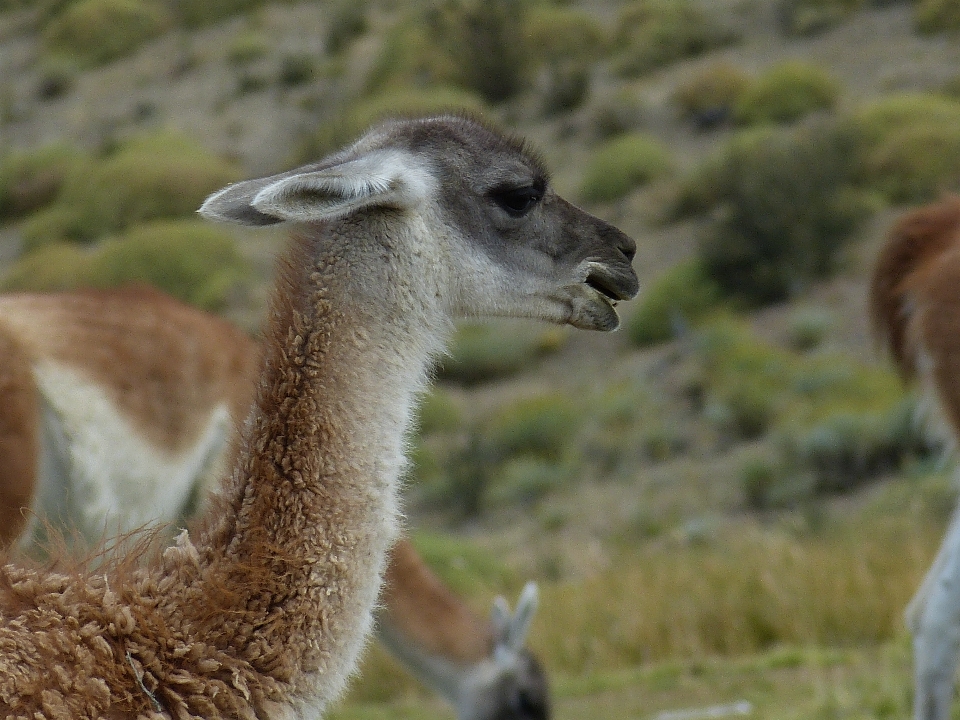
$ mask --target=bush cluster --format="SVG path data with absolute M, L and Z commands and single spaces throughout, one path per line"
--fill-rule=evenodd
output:
M 671 340 L 708 314 L 715 311 L 721 302 L 720 288 L 708 275 L 702 262 L 696 258 L 676 265 L 652 282 L 642 295 L 639 307 L 627 320 L 624 329 L 632 343 L 642 347 Z
M 326 37 L 326 49 L 329 54 L 338 54 L 347 47 L 356 39 L 365 34 L 369 28 L 369 22 L 367 16 L 367 7 L 365 3 L 354 2 L 350 0 L 342 0 L 333 5 Z
M 365 84 L 365 95 L 374 97 L 384 93 L 423 92 L 438 87 L 455 87 L 480 98 L 485 103 L 498 104 L 531 87 L 536 87 L 542 110 L 547 113 L 568 110 L 581 104 L 590 92 L 592 64 L 607 50 L 610 40 L 606 28 L 589 13 L 575 8 L 510 0 L 435 0 L 430 3 L 402 13 L 386 32 Z
M 171 15 L 161 3 L 139 0 L 79 0 L 65 6 L 50 21 L 43 30 L 43 43 L 49 53 L 68 56 L 85 66 L 93 66 L 106 63 L 129 54 L 146 41 L 158 36 L 168 29 L 172 23 Z
M 567 111 L 580 105 L 588 95 L 590 88 L 592 64 L 597 61 L 608 48 L 610 39 L 605 28 L 589 13 L 575 8 L 544 5 L 531 8 L 525 20 L 524 41 L 530 49 L 528 53 L 534 63 L 542 65 L 542 102 L 544 111 L 548 113 Z
M 55 144 L 33 150 L 12 153 L 0 159 L 0 221 L 22 216 L 35 211 L 54 201 L 71 170 L 86 159 L 80 151 L 68 145 Z
M 699 127 L 708 128 L 731 120 L 740 97 L 750 84 L 750 78 L 747 73 L 734 64 L 726 62 L 718 62 L 707 67 L 678 86 L 672 97 L 673 104 L 679 109 L 682 116 L 692 121 Z
M 549 462 L 559 462 L 570 449 L 570 440 L 579 426 L 582 416 L 581 408 L 569 398 L 560 394 L 544 394 L 516 400 L 500 408 L 486 423 L 483 434 L 491 456 L 501 461 L 518 456 L 537 457 Z
M 621 11 L 618 18 L 618 32 L 615 42 L 617 68 L 623 75 L 636 76 L 656 68 L 736 41 L 739 37 L 733 30 L 705 11 L 702 5 L 694 0 L 635 0 L 626 5 Z
M 203 149 L 185 137 L 165 132 L 131 139 L 102 160 L 71 167 L 55 203 L 30 218 L 24 225 L 23 232 L 27 248 L 35 248 L 47 243 L 66 240 L 88 242 L 148 220 L 192 215 L 207 195 L 239 177 L 238 168 Z
M 432 43 L 440 47 L 451 61 L 455 82 L 476 93 L 489 103 L 497 103 L 508 99 L 517 93 L 529 79 L 527 72 L 529 66 L 528 47 L 524 37 L 526 4 L 515 0 L 441 0 L 428 16 Z
M 737 121 L 745 125 L 788 122 L 796 120 L 814 111 L 832 108 L 836 103 L 840 89 L 836 81 L 823 69 L 805 62 L 792 61 L 776 65 L 745 87 L 738 97 L 734 110 Z
M 865 169 L 866 177 L 875 178 L 871 184 L 889 200 L 898 203 L 917 203 L 933 199 L 945 191 L 960 189 L 960 126 L 944 126 L 923 125 L 908 128 L 892 133 L 888 139 L 866 158 Z
M 888 97 L 871 104 L 852 114 L 847 122 L 859 139 L 858 156 L 860 182 L 892 202 L 919 202 L 935 199 L 942 191 L 960 188 L 960 100 L 939 95 L 907 94 Z
M 697 201 L 713 209 L 715 220 L 700 242 L 700 252 L 708 273 L 725 293 L 754 305 L 784 300 L 813 280 L 827 276 L 834 269 L 841 250 L 869 209 L 863 194 L 855 188 L 854 142 L 848 134 L 830 125 L 820 124 L 795 130 L 764 129 L 745 132 L 732 140 L 721 156 L 704 165 L 705 179 L 699 185 L 704 196 Z
M 414 457 L 421 501 L 432 507 L 450 510 L 465 518 L 474 517 L 493 507 L 535 502 L 548 491 L 569 479 L 577 466 L 575 436 L 584 421 L 581 409 L 567 395 L 543 394 L 507 402 L 468 427 L 446 427 L 441 432 L 446 433 L 444 446 L 439 453 L 442 466 L 428 476 L 426 485 L 422 482 L 421 467 L 428 468 L 436 459 L 430 451 L 431 437 L 422 440 Z
M 62 243 L 50 244 L 26 255 L 6 272 L 0 284 L 4 290 L 56 291 L 83 287 L 106 288 L 132 283 L 151 284 L 184 301 L 207 310 L 221 310 L 237 286 L 249 279 L 249 268 L 241 256 L 231 235 L 205 222 L 191 219 L 155 222 L 132 228 L 125 234 L 107 239 L 90 248 Z
M 780 0 L 777 8 L 781 30 L 788 35 L 810 35 L 827 29 L 836 25 L 845 19 L 852 13 L 864 5 L 864 0 Z
M 180 23 L 189 27 L 199 27 L 211 24 L 232 16 L 251 10 L 263 4 L 263 0 L 177 0 L 173 3 L 177 19 Z
M 642 133 L 629 133 L 606 140 L 596 148 L 585 170 L 580 189 L 580 197 L 589 202 L 605 202 L 619 199 L 636 188 L 665 175 L 671 170 L 672 164 L 669 153 L 659 142 Z
M 960 0 L 920 0 L 916 4 L 914 20 L 915 26 L 920 33 L 931 34 L 943 32 L 955 33 L 960 32 Z
M 803 355 L 762 342 L 736 322 L 718 321 L 704 326 L 696 350 L 706 410 L 723 431 L 743 440 L 769 434 L 775 438 L 776 452 L 749 458 L 741 470 L 746 501 L 758 508 L 793 504 L 823 494 L 849 490 L 872 478 L 901 466 L 905 461 L 930 453 L 931 444 L 916 421 L 916 402 L 905 393 L 898 377 L 889 371 L 863 365 L 843 355 Z
M 483 101 L 475 94 L 456 87 L 446 86 L 434 86 L 426 88 L 403 87 L 394 91 L 372 95 L 347 107 L 338 118 L 324 125 L 302 143 L 296 154 L 299 161 L 306 162 L 316 160 L 354 140 L 377 121 L 386 117 L 427 115 L 451 111 L 467 111 L 481 116 L 486 108 Z
M 229 63 L 238 66 L 246 65 L 262 58 L 268 54 L 270 47 L 268 38 L 263 32 L 255 29 L 247 28 L 235 35 L 229 42 L 226 49 L 226 57 Z
M 551 348 L 550 343 L 551 333 L 540 328 L 531 329 L 528 325 L 508 322 L 487 322 L 483 323 L 464 323 L 459 326 L 451 342 L 449 356 L 442 360 L 439 367 L 439 377 L 465 384 L 475 384 L 505 377 L 517 373 Z

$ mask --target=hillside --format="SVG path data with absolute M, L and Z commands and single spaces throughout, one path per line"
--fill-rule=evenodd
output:
M 120 37 L 133 21 L 82 9 L 119 0 L 0 0 L 0 289 L 45 289 L 140 279 L 183 289 L 184 298 L 257 331 L 279 235 L 195 230 L 189 207 L 227 181 L 284 169 L 343 144 L 380 114 L 464 106 L 526 136 L 542 154 L 559 190 L 637 238 L 641 298 L 621 306 L 624 330 L 604 336 L 511 322 L 464 326 L 422 414 L 408 496 L 408 517 L 424 555 L 482 613 L 497 593 L 514 597 L 528 577 L 542 583 L 543 605 L 531 639 L 557 683 L 557 718 L 655 718 L 658 712 L 750 701 L 750 718 L 906 717 L 910 706 L 909 646 L 900 615 L 933 556 L 954 501 L 950 469 L 937 442 L 911 421 L 915 404 L 872 341 L 865 310 L 869 270 L 892 220 L 906 208 L 960 188 L 960 43 L 948 15 L 957 3 L 833 0 L 598 1 L 487 3 L 488 18 L 520 32 L 489 57 L 493 86 L 470 74 L 469 18 L 474 2 L 209 2 L 135 2 L 141 37 Z M 450 714 L 377 649 L 336 719 L 446 717 Z M 762 279 L 737 253 L 749 222 L 773 236 Z M 149 257 L 165 239 L 182 254 L 156 271 L 116 265 L 112 246 Z

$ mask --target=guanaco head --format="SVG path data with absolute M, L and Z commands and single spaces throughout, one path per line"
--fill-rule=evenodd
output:
M 523 144 L 467 116 L 442 116 L 410 120 L 391 120 L 374 127 L 351 146 L 316 163 L 273 176 L 233 184 L 210 197 L 199 210 L 207 217 L 249 225 L 267 225 L 286 222 L 309 226 L 334 225 L 333 237 L 350 237 L 349 249 L 360 246 L 367 264 L 372 257 L 403 258 L 408 267 L 389 276 L 438 301 L 450 316 L 483 315 L 529 317 L 596 330 L 613 330 L 619 323 L 614 305 L 637 294 L 639 281 L 631 266 L 636 243 L 614 227 L 567 203 L 554 192 L 542 164 Z M 377 292 L 373 282 L 364 291 Z
M 548 720 L 550 713 L 548 684 L 545 672 L 535 656 L 526 649 L 525 643 L 538 602 L 537 584 L 528 582 L 521 594 L 515 610 L 511 612 L 507 601 L 499 596 L 494 603 L 491 619 L 494 632 L 494 647 L 491 657 L 475 669 L 470 682 L 466 684 L 457 703 L 458 720 Z

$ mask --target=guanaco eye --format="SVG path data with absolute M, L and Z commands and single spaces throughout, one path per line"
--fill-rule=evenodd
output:
M 521 217 L 529 212 L 542 198 L 544 194 L 544 187 L 538 183 L 533 185 L 516 188 L 497 189 L 489 193 L 494 202 L 512 217 Z

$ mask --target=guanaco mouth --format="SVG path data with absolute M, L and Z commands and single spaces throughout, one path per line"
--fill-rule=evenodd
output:
M 585 284 L 610 301 L 612 305 L 616 305 L 617 301 L 629 299 L 631 295 L 619 289 L 616 285 L 616 279 L 604 275 L 593 269 L 584 281 Z

